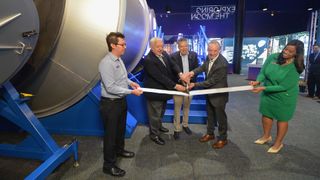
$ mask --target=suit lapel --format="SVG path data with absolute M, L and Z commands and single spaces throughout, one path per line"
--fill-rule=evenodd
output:
M 205 74 L 207 78 L 209 74 L 208 72 L 209 64 L 209 60 L 207 57 L 205 63 L 204 61 L 205 69 Z
M 179 52 L 177 55 L 177 58 L 178 62 L 177 62 L 180 68 L 183 69 L 182 58 Z
M 193 67 L 191 67 L 193 63 L 191 62 L 192 58 L 191 54 L 189 52 L 188 57 L 189 72 L 192 68 Z
M 151 54 L 153 57 L 151 60 L 155 62 L 160 70 L 160 72 L 161 70 L 164 74 L 166 70 L 166 68 L 159 58 L 152 52 L 150 51 L 152 54 Z M 163 59 L 165 59 L 164 57 Z M 165 60 L 164 61 L 165 63 Z
M 164 68 L 169 67 L 169 62 L 167 61 L 170 61 L 166 58 L 167 57 L 163 55 L 163 57 L 162 58 L 166 66 L 166 67 Z M 159 59 L 159 61 L 160 61 L 160 60 Z

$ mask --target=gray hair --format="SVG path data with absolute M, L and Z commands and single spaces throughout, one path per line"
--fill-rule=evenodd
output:
M 188 39 L 184 38 L 181 38 L 177 40 L 178 45 L 182 42 L 187 42 L 188 44 Z
M 216 40 L 212 40 L 208 43 L 208 47 L 210 44 L 214 44 L 218 46 L 220 50 L 221 48 L 221 47 L 220 43 Z
M 150 39 L 149 43 L 150 47 L 153 47 L 156 42 L 159 41 L 163 42 L 161 38 L 157 37 L 154 37 Z

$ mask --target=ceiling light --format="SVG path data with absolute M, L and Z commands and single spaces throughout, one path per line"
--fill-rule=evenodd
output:
M 273 10 L 271 13 L 271 16 L 274 16 L 275 15 Z
M 311 0 L 306 2 L 306 6 L 305 6 L 308 11 L 310 11 L 314 10 L 314 9 L 316 2 L 315 4 L 315 0 Z
M 261 7 L 262 11 L 267 11 L 268 9 L 268 4 L 267 3 L 263 3 L 262 5 L 261 3 L 260 9 Z
M 171 7 L 167 5 L 165 7 L 165 12 L 169 14 L 170 12 L 171 14 Z

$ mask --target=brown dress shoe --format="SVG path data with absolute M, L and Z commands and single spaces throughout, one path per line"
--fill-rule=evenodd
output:
M 220 149 L 224 147 L 228 142 L 227 140 L 219 140 L 213 144 L 212 147 L 215 149 Z
M 199 141 L 202 142 L 207 142 L 211 140 L 214 140 L 215 136 L 214 138 L 214 135 L 205 134 L 205 135 L 200 138 Z

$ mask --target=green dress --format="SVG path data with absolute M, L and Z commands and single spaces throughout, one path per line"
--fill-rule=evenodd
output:
M 279 121 L 289 121 L 293 116 L 296 107 L 298 92 L 298 88 L 299 74 L 296 69 L 294 63 L 283 65 L 276 64 L 279 53 L 269 56 L 263 66 L 257 78 L 257 81 L 263 82 L 266 89 L 261 93 L 260 106 L 259 110 L 262 115 L 275 119 Z

